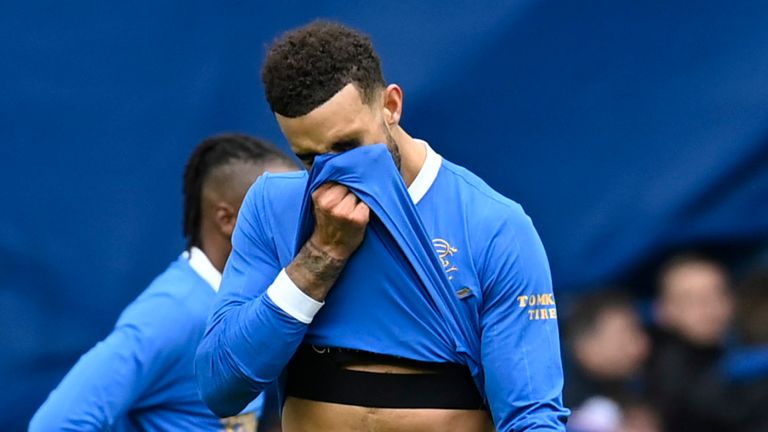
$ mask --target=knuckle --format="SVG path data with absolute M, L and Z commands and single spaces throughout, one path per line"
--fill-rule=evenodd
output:
M 328 205 L 326 201 L 320 201 L 315 203 L 316 208 L 317 208 L 322 211 L 327 212 L 330 210 Z
M 333 198 L 327 194 L 325 194 L 321 196 L 315 201 L 315 204 L 320 206 L 323 208 L 327 209 L 332 206 L 333 202 Z
M 330 215 L 337 219 L 341 219 L 344 218 L 345 214 L 339 207 L 336 207 L 330 210 Z
M 352 221 L 356 226 L 361 227 L 366 225 L 367 219 L 364 215 L 355 215 L 352 220 Z

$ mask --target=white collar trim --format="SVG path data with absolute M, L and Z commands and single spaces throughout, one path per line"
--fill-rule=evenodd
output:
M 426 194 L 436 179 L 442 164 L 442 157 L 433 150 L 426 141 L 415 139 L 415 141 L 424 145 L 426 149 L 426 158 L 422 167 L 414 180 L 408 188 L 408 191 L 414 204 L 417 204 Z
M 222 279 L 222 275 L 214 266 L 202 250 L 197 247 L 192 247 L 189 252 L 185 251 L 182 256 L 187 259 L 191 268 L 203 279 L 210 285 L 214 292 L 218 292 Z

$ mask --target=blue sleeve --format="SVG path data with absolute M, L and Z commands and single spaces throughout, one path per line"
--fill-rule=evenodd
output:
M 178 321 L 171 311 L 178 310 L 178 306 L 169 299 L 156 297 L 135 302 L 123 314 L 112 333 L 80 358 L 32 418 L 28 429 L 32 432 L 105 430 L 140 401 L 142 396 L 162 375 L 169 365 L 177 361 L 178 355 L 187 342 L 185 338 L 177 336 L 168 330 L 178 326 Z
M 195 369 L 202 398 L 213 412 L 221 417 L 237 414 L 269 384 L 279 376 L 303 339 L 308 326 L 291 316 L 278 307 L 265 292 L 282 269 L 269 228 L 260 216 L 264 210 L 264 188 L 269 176 L 262 176 L 249 191 L 241 208 L 232 241 L 232 251 L 224 272 L 216 308 L 209 321 L 208 328 L 197 351 L 195 362 Z
M 549 267 L 543 246 L 530 220 L 522 211 L 513 209 L 494 234 L 485 253 L 484 266 L 482 270 L 484 290 L 481 324 L 481 352 L 486 392 L 497 431 L 565 431 L 565 422 L 569 413 L 562 403 L 563 374 L 561 362 L 556 310 Z

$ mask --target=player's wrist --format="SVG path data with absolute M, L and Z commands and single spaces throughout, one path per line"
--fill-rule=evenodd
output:
M 316 234 L 313 234 L 308 240 L 305 247 L 311 247 L 316 254 L 320 254 L 337 263 L 345 264 L 348 258 L 351 256 L 352 252 L 348 250 L 348 248 L 342 245 L 336 245 L 325 242 Z
M 328 292 L 340 274 L 346 263 L 346 259 L 340 259 L 330 254 L 310 240 L 308 240 L 299 252 L 294 260 L 286 269 L 287 276 L 293 281 L 295 285 L 307 295 L 317 301 L 323 301 Z
M 278 307 L 291 316 L 305 324 L 310 324 L 315 316 L 320 310 L 324 303 L 311 297 L 300 288 L 296 284 L 290 277 L 286 268 L 279 274 L 267 290 L 267 295 Z

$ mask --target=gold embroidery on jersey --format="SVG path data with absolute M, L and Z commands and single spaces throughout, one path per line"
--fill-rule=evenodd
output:
M 451 261 L 448 259 L 458 252 L 458 249 L 452 246 L 445 239 L 437 238 L 432 240 L 433 245 L 443 266 L 445 270 L 448 275 L 448 279 L 452 281 L 453 276 L 449 274 L 459 270 L 455 265 L 452 265 Z

